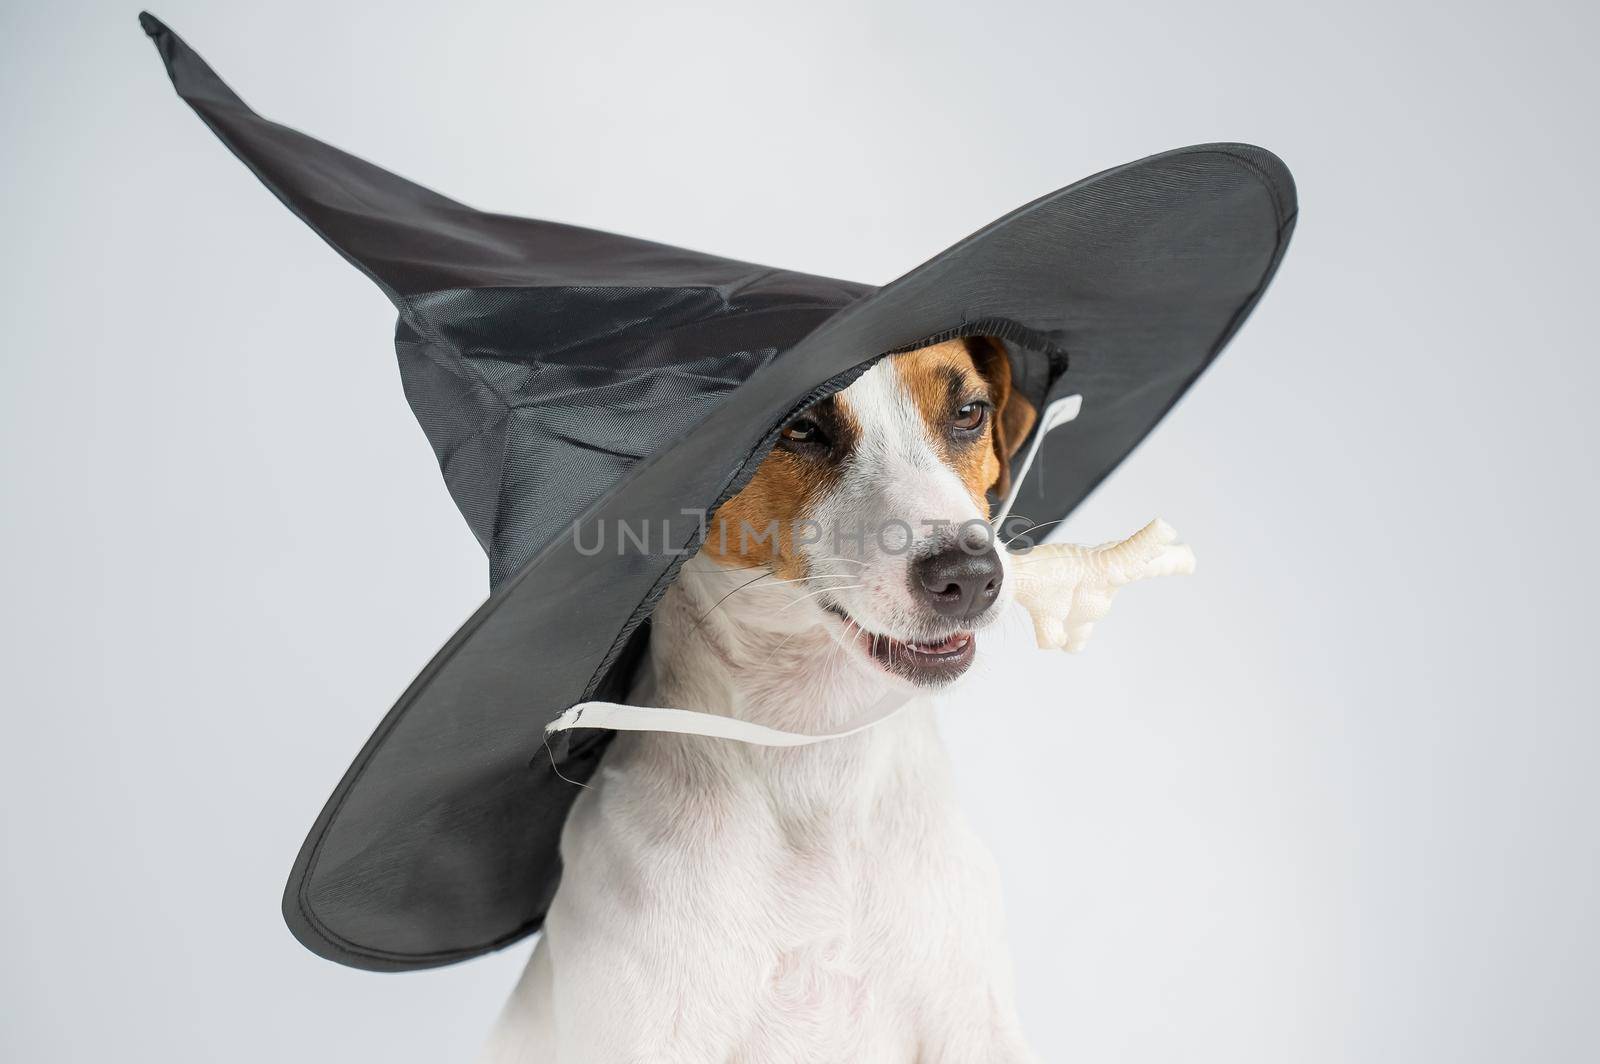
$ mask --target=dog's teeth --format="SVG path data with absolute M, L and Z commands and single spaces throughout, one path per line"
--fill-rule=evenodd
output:
M 969 635 L 961 634 L 952 636 L 931 644 L 927 643 L 909 642 L 905 644 L 911 650 L 924 653 L 951 653 L 964 647 L 970 639 Z

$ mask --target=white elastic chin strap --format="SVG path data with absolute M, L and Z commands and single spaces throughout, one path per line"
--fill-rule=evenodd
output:
M 593 700 L 573 706 L 545 728 L 547 736 L 578 727 L 623 731 L 678 733 L 731 740 L 759 746 L 786 748 L 798 747 L 850 737 L 888 720 L 910 703 L 910 695 L 899 691 L 885 694 L 875 702 L 857 722 L 845 730 L 823 734 L 796 733 L 721 715 L 675 708 L 639 706 Z M 1018 472 L 1013 477 L 1013 487 L 992 523 L 998 526 L 1008 515 L 1022 482 L 1038 454 L 1044 435 L 1076 418 L 1081 407 L 1081 395 L 1071 395 L 1048 404 L 1040 418 L 1038 430 Z
M 546 736 L 573 728 L 597 728 L 618 731 L 662 732 L 705 736 L 769 747 L 797 747 L 844 738 L 866 730 L 894 716 L 910 702 L 910 696 L 901 692 L 890 692 L 877 700 L 855 724 L 845 730 L 823 734 L 807 734 L 788 731 L 716 714 L 673 708 L 637 706 L 608 702 L 585 702 L 574 706 L 546 727 Z

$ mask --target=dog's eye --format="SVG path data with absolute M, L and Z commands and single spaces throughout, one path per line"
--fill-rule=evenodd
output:
M 952 427 L 963 432 L 974 432 L 981 428 L 984 423 L 989 408 L 986 402 L 979 400 L 965 404 L 958 409 L 952 422 Z
M 802 417 L 794 420 L 785 425 L 779 435 L 783 442 L 794 447 L 808 448 L 828 445 L 828 439 L 814 420 Z

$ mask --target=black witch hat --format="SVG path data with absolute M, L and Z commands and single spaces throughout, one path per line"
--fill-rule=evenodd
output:
M 141 14 L 179 94 L 276 196 L 391 298 L 400 313 L 396 341 L 405 392 L 438 457 L 449 491 L 489 556 L 493 593 L 429 663 L 378 726 L 318 816 L 292 870 L 283 903 L 288 926 L 311 951 L 355 967 L 395 970 L 447 964 L 507 945 L 539 928 L 560 876 L 558 838 L 576 788 L 595 768 L 610 732 L 564 732 L 546 753 L 544 727 L 579 701 L 620 699 L 648 632 L 649 611 L 702 537 L 705 517 L 752 476 L 786 419 L 849 382 L 877 357 L 958 336 L 982 334 L 1005 342 L 1016 387 L 1040 409 L 1070 392 L 1084 395 L 1082 416 L 1044 442 L 1045 456 L 1019 486 L 1015 507 L 1041 523 L 1065 517 L 1157 423 L 1239 328 L 1273 275 L 1293 229 L 1297 203 L 1290 173 L 1272 153 L 1244 144 L 1213 144 L 1179 149 L 1106 171 L 1023 206 L 882 288 L 780 270 L 588 229 L 476 211 L 254 113 L 170 29 Z M 582 528 L 646 525 L 673 549 L 621 553 L 579 549 Z

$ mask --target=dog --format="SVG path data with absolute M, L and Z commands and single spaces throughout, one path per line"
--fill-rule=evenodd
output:
M 711 517 L 704 540 L 652 614 L 649 647 L 628 702 L 692 709 L 813 734 L 847 729 L 889 694 L 910 697 L 903 709 L 873 729 L 815 745 L 780 750 L 690 734 L 619 733 L 571 812 L 562 837 L 563 877 L 527 969 L 506 1005 L 482 1058 L 491 1064 L 818 1064 L 1011 1064 L 1033 1060 L 1016 1016 L 996 869 L 954 805 L 950 768 L 927 697 L 968 672 L 982 639 L 1009 605 L 1007 553 L 988 535 L 989 497 L 1007 491 L 1009 462 L 1037 413 L 1012 387 L 1010 363 L 999 341 L 964 337 L 881 358 L 843 390 L 791 419 L 750 482 Z

